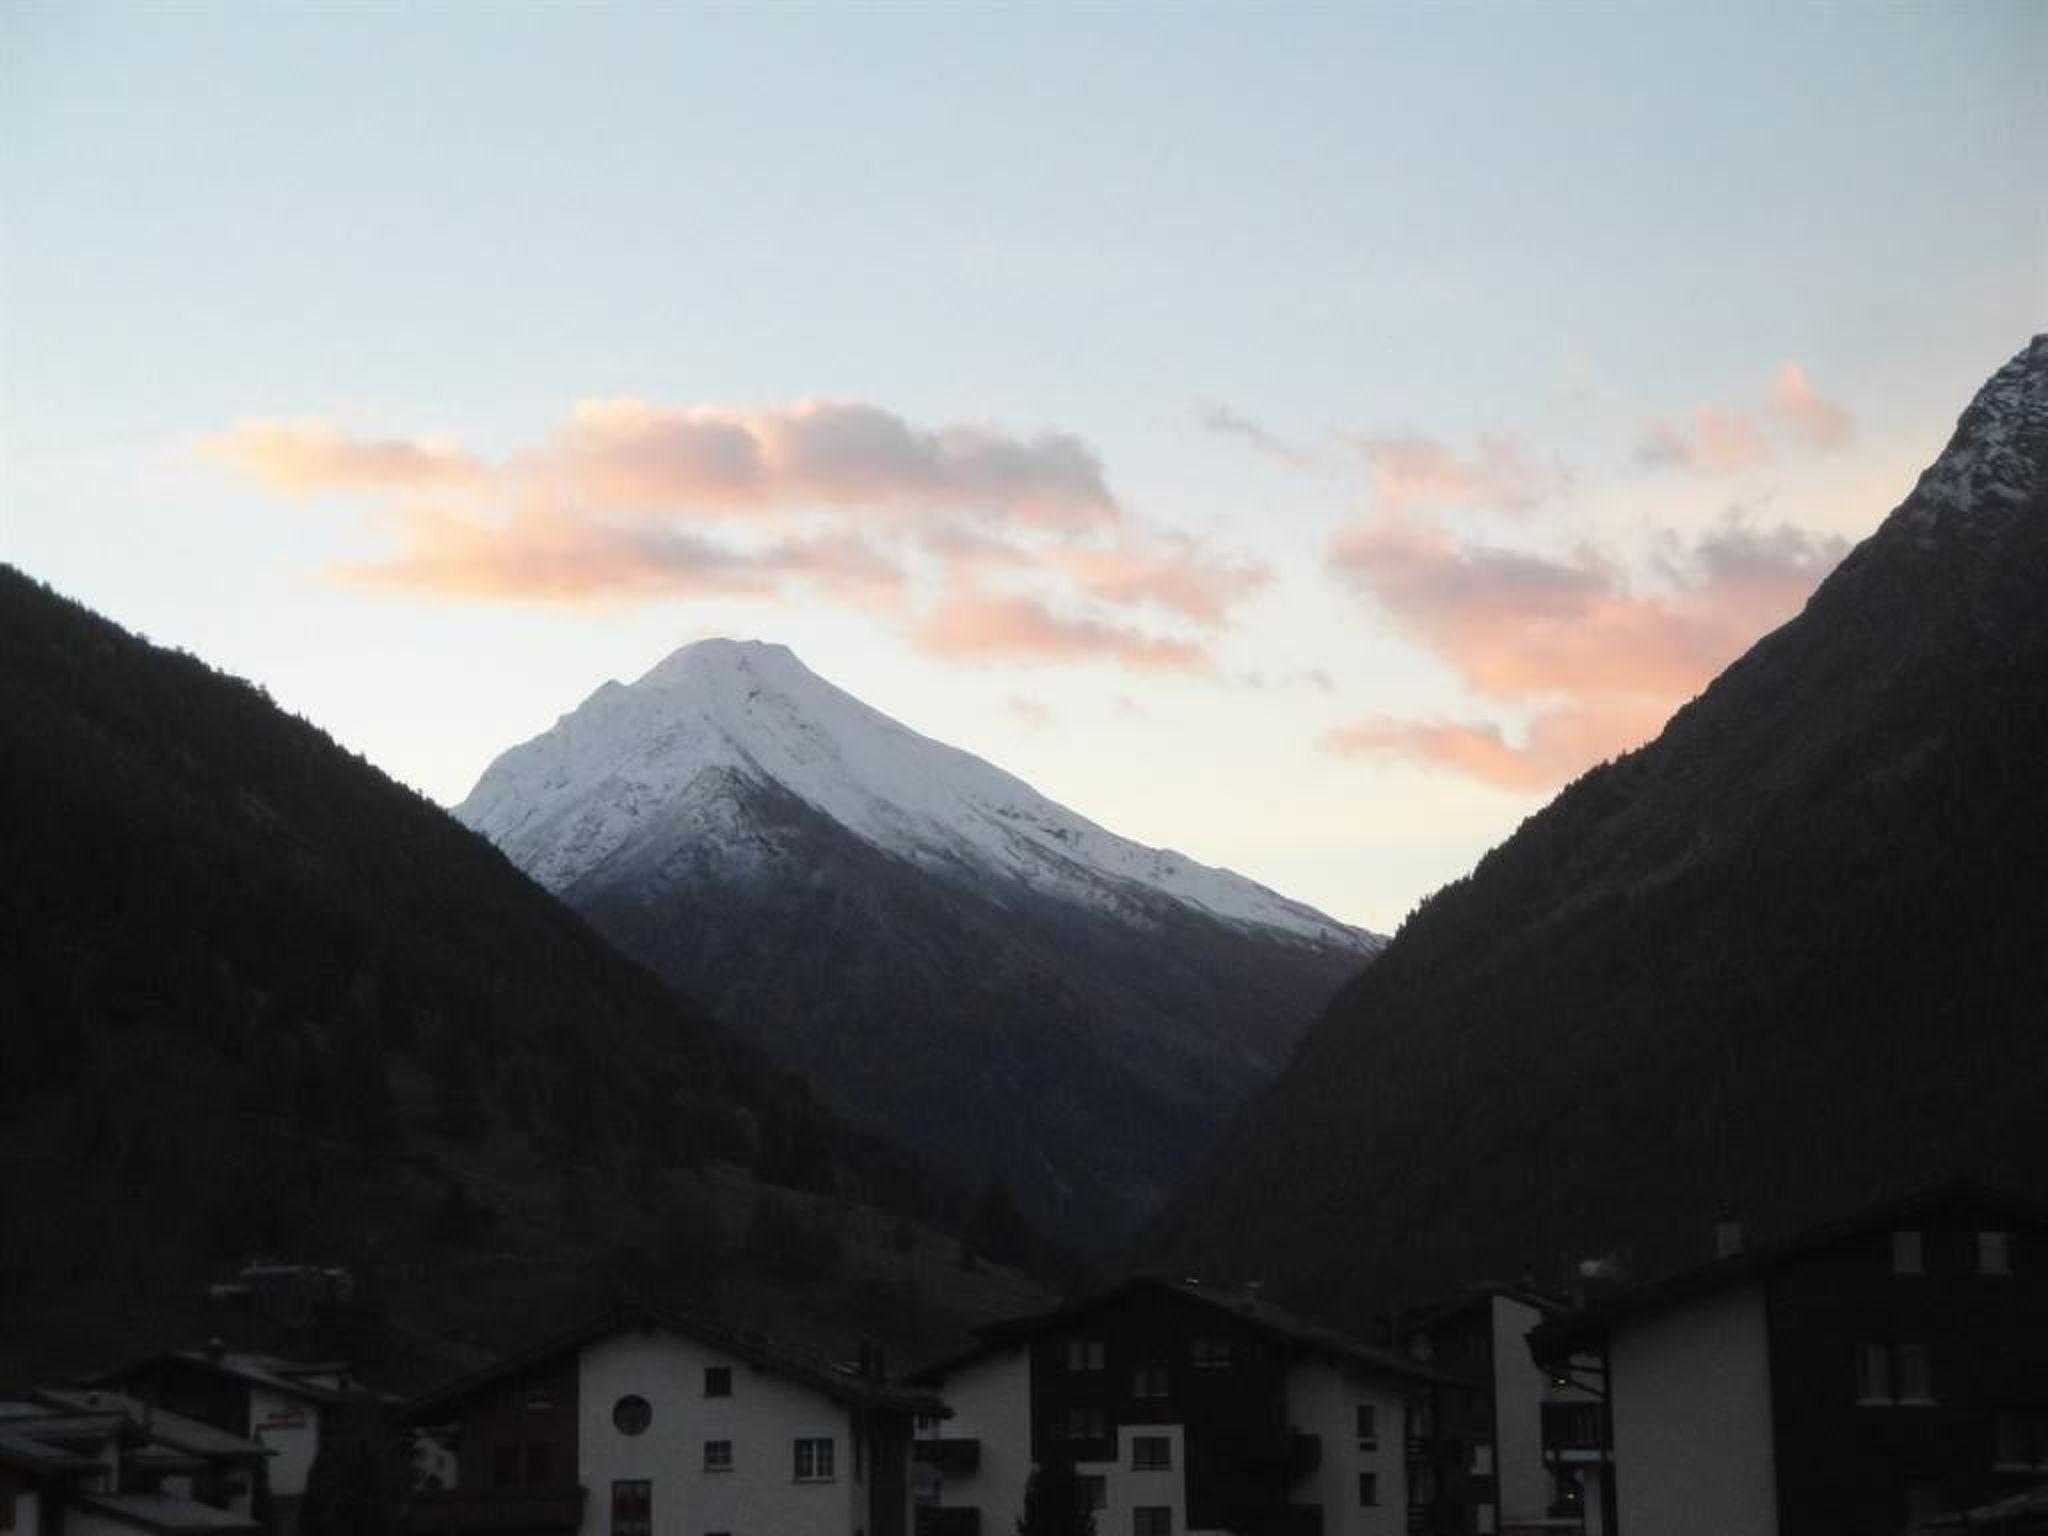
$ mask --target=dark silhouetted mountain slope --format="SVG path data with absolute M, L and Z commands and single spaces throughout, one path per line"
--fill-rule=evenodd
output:
M 2048 337 L 2039 338 L 1989 381 L 1905 502 L 1823 583 L 1799 616 L 1755 645 L 1644 748 L 1586 774 L 1462 879 L 1429 898 L 1316 1025 L 1289 1069 L 1154 1229 L 1154 1255 L 1178 1268 L 1265 1278 L 1293 1301 L 1354 1318 L 1484 1276 L 1560 1275 L 1573 1260 L 1621 1248 L 1639 1274 L 1699 1256 L 1715 1212 L 1727 1207 L 1765 1234 L 1953 1173 L 2048 1185 Z
M 748 1320 L 816 1330 L 843 1345 L 859 1327 L 925 1348 L 956 1325 L 1014 1304 L 1016 1283 L 961 1273 L 957 1248 L 911 1219 L 969 1214 L 911 1160 L 843 1128 L 798 1082 L 606 942 L 476 835 L 244 684 L 132 635 L 0 566 L 0 1276 L 0 1364 L 82 1367 L 123 1350 L 189 1340 L 205 1285 L 254 1256 L 355 1267 L 380 1297 L 370 1344 L 397 1380 L 440 1374 L 622 1285 L 718 1303 Z

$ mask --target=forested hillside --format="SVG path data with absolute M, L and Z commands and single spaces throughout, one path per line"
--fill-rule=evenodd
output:
M 977 1225 L 976 1210 L 909 1159 L 846 1131 L 787 1075 L 601 940 L 481 839 L 245 684 L 141 641 L 6 567 L 0 574 L 0 1143 L 0 1367 L 79 1367 L 95 1354 L 180 1342 L 206 1319 L 203 1286 L 254 1255 L 351 1266 L 363 1281 L 355 1346 L 401 1380 L 431 1375 L 621 1286 L 702 1300 L 844 1344 L 860 1328 L 917 1348 L 1035 1291 L 927 1224 Z M 1016 1260 L 1024 1240 L 999 1202 L 978 1214 L 978 1246 Z
M 2048 337 L 2039 338 L 1987 385 L 1909 499 L 1824 583 L 1798 618 L 1759 642 L 1645 748 L 1583 776 L 1464 878 L 1423 903 L 1381 957 L 1336 1000 L 1288 1071 L 1154 1232 L 1156 1255 L 1205 1275 L 1259 1275 L 1296 1302 L 1362 1321 L 1384 1306 L 1424 1300 L 1484 1275 L 1568 1280 L 1578 1259 L 1613 1253 L 1638 1276 L 1706 1256 L 1710 1223 L 1728 1211 L 1762 1237 L 1955 1174 L 2038 1188 L 2048 1183 L 2048 550 Z

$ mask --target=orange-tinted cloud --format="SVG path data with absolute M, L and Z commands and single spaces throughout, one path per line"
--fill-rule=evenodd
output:
M 1097 457 L 1079 438 L 1055 432 L 1024 438 L 971 424 L 921 430 L 879 407 L 855 402 L 803 401 L 787 408 L 747 411 L 705 407 L 659 407 L 635 399 L 583 403 L 542 458 L 546 470 L 598 507 L 728 512 L 856 506 L 872 510 L 984 510 L 1047 526 L 1079 529 L 1115 519 L 1117 509 Z
M 1139 609 L 1166 626 L 1215 628 L 1268 578 L 1262 569 L 1127 517 L 1111 493 L 1095 452 L 1069 433 L 1018 435 L 975 424 L 922 428 L 872 404 L 820 401 L 753 410 L 615 400 L 585 403 L 535 446 L 491 464 L 459 448 L 408 438 L 356 438 L 328 425 L 249 422 L 202 445 L 204 454 L 272 490 L 296 497 L 349 492 L 391 541 L 385 554 L 334 568 L 333 577 L 354 585 L 447 600 L 561 604 L 635 603 L 684 596 L 777 598 L 795 593 L 868 610 L 939 654 L 1109 661 L 1145 669 L 1206 667 L 1202 646 L 1124 618 Z
M 1475 694 L 1532 711 L 1525 745 L 1512 747 L 1498 727 L 1467 723 L 1367 721 L 1329 739 L 1332 750 L 1402 752 L 1505 785 L 1554 784 L 1616 750 L 1634 744 L 1766 631 L 1790 616 L 1846 549 L 1839 537 L 1819 538 L 1788 526 L 1760 530 L 1735 516 L 1691 543 L 1666 538 L 1656 555 L 1663 586 L 1646 591 L 1601 553 L 1583 548 L 1561 558 L 1462 542 L 1440 526 L 1391 513 L 1345 529 L 1331 546 L 1330 563 L 1335 574 L 1417 644 L 1446 663 Z
M 1795 362 L 1788 361 L 1782 365 L 1774 383 L 1771 404 L 1777 419 L 1785 429 L 1809 446 L 1821 449 L 1839 448 L 1853 438 L 1854 424 L 1850 413 L 1838 404 L 1823 398 L 1815 391 L 1802 368 Z
M 1214 557 L 1190 538 L 1161 534 L 1148 540 L 1128 539 L 1112 546 L 1077 545 L 1050 551 L 1048 558 L 1073 578 L 1080 589 L 1101 601 L 1119 606 L 1154 605 L 1210 627 L 1222 624 L 1230 608 L 1267 585 L 1272 575 L 1264 566 Z
M 1205 650 L 1193 642 L 1157 637 L 1122 625 L 1058 614 L 1036 599 L 1017 595 L 966 591 L 950 594 L 934 608 L 914 632 L 915 643 L 930 653 L 961 659 L 1109 660 L 1135 670 L 1198 672 L 1210 670 L 1211 662 Z
M 1645 423 L 1634 454 L 1637 464 L 1654 468 L 1683 468 L 1714 475 L 1734 475 L 1768 463 L 1774 455 L 1755 413 L 1705 404 L 1684 421 L 1659 416 Z M 1854 421 L 1847 409 L 1818 395 L 1800 365 L 1787 361 L 1776 376 L 1762 415 L 1800 447 L 1829 450 L 1847 443 L 1853 435 Z
M 1474 450 L 1465 454 L 1434 438 L 1410 434 L 1388 435 L 1347 434 L 1344 439 L 1366 460 L 1380 507 L 1395 514 L 1433 506 L 1460 506 L 1523 513 L 1561 493 L 1571 478 L 1561 465 L 1541 461 L 1514 438 L 1497 435 L 1480 438 Z
M 857 541 L 829 538 L 787 541 L 753 549 L 737 549 L 677 531 L 616 525 L 527 507 L 499 526 L 438 508 L 421 506 L 394 515 L 401 537 L 400 548 L 380 561 L 338 565 L 331 574 L 346 584 L 466 601 L 596 605 L 685 595 L 767 596 L 793 581 L 807 581 L 820 591 L 858 603 L 875 603 L 901 591 L 904 573 L 880 554 Z
M 327 491 L 429 491 L 479 483 L 488 473 L 476 458 L 452 446 L 419 439 L 354 439 L 328 424 L 314 422 L 291 424 L 252 419 L 238 424 L 233 430 L 201 441 L 199 452 L 273 491 L 299 499 Z
M 1513 791 L 1534 792 L 1552 789 L 1619 751 L 1644 741 L 1660 727 L 1667 713 L 1662 706 L 1637 699 L 1601 704 L 1566 704 L 1538 710 L 1531 716 L 1519 744 L 1510 741 L 1500 725 L 1486 721 L 1417 721 L 1374 716 L 1332 731 L 1323 738 L 1324 749 L 1341 755 L 1380 756 L 1422 762 Z

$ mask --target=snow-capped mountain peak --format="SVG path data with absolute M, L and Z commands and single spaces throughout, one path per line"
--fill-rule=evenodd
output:
M 711 799 L 737 780 L 776 785 L 880 849 L 935 871 L 1018 881 L 1039 893 L 1119 909 L 1141 920 L 1147 903 L 1161 896 L 1236 926 L 1263 928 L 1312 944 L 1370 951 L 1378 940 L 1236 874 L 1118 837 L 976 756 L 920 735 L 815 675 L 779 643 L 711 639 L 681 647 L 629 686 L 609 681 L 548 732 L 501 755 L 455 812 L 553 890 L 563 890 L 630 844 L 657 821 L 671 829 L 680 806 Z M 718 817 L 699 815 L 696 836 L 718 837 Z

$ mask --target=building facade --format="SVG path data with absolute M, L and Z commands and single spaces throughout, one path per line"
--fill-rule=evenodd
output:
M 1584 1352 L 1556 1369 L 1538 1367 L 1528 1337 L 1538 1326 L 1568 1310 L 1564 1301 L 1524 1285 L 1475 1284 L 1460 1300 L 1399 1321 L 1395 1329 L 1405 1351 L 1456 1380 L 1435 1392 L 1432 1455 L 1417 1502 L 1428 1511 L 1423 1527 L 1434 1536 L 1530 1536 L 1550 1532 L 1604 1536 L 1612 1517 L 1609 1435 L 1599 1357 Z
M 1604 1357 L 1609 1385 L 1619 1536 L 1700 1536 L 1737 1530 L 1771 1536 L 1892 1536 L 1951 1512 L 1995 1504 L 2048 1480 L 2048 1227 L 2029 1205 L 1997 1192 L 1953 1184 L 1615 1296 L 1595 1308 L 1542 1325 L 1532 1340 L 1546 1365 L 1591 1352 Z
M 1440 1374 L 1397 1352 L 1368 1346 L 1284 1313 L 1249 1294 L 1188 1284 L 1139 1279 L 1071 1307 L 986 1328 L 980 1347 L 913 1375 L 912 1381 L 943 1395 L 953 1415 L 919 1429 L 920 1530 L 926 1536 L 1008 1536 L 1016 1527 L 1033 1469 L 1057 1462 L 1073 1468 L 1101 1536 L 1173 1536 L 1210 1532 L 1255 1536 L 1394 1536 L 1410 1526 L 1410 1429 Z
M 907 1536 L 910 1529 L 910 1444 L 914 1414 L 941 1412 L 935 1399 L 890 1388 L 873 1359 L 853 1368 L 830 1365 L 683 1313 L 626 1309 L 407 1406 L 404 1417 L 425 1447 L 414 1459 L 423 1483 L 411 1496 L 409 1526 L 419 1533 L 572 1533 L 582 1536 Z

